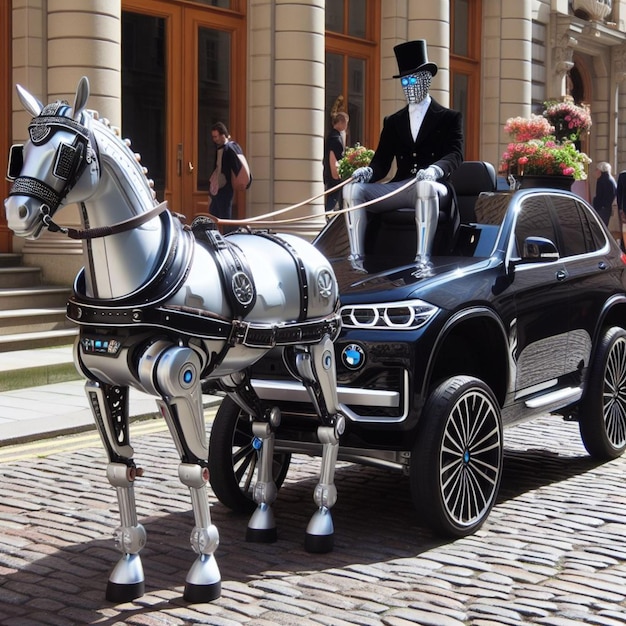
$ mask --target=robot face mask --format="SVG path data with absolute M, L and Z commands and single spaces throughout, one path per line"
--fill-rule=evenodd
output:
M 417 73 L 402 77 L 401 82 L 404 93 L 408 103 L 419 103 L 425 99 L 429 92 L 432 80 L 432 76 L 430 72 L 426 71 L 422 71 Z

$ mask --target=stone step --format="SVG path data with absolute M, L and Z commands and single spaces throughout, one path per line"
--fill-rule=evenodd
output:
M 15 253 L 0 253 L 0 267 L 5 268 L 12 267 L 16 267 L 20 266 L 22 255 Z
M 8 310 L 36 308 L 65 307 L 68 299 L 72 292 L 71 288 L 67 287 L 48 286 L 41 286 L 37 287 L 13 289 L 0 289 L 0 310 Z
M 23 266 L 13 267 L 0 267 L 0 289 L 8 289 L 23 288 L 39 286 L 41 282 L 41 269 L 37 267 L 27 267 Z
M 78 333 L 78 328 L 65 328 L 55 330 L 18 333 L 0 336 L 0 353 L 29 349 L 44 348 L 54 346 L 63 346 L 72 344 Z M 4 359 L 4 354 L 0 359 Z
M 67 339 L 66 344 L 59 347 L 15 350 L 4 353 L 0 359 L 0 392 L 26 388 L 81 379 L 74 365 L 72 354 L 72 346 L 67 344 Z
M 0 336 L 19 333 L 49 331 L 62 329 L 75 328 L 75 324 L 66 318 L 66 307 L 49 307 L 51 308 L 0 310 Z

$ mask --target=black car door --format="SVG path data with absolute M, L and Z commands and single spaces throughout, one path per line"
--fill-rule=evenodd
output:
M 511 288 L 514 296 L 516 318 L 510 324 L 512 363 L 515 369 L 514 388 L 516 399 L 524 396 L 556 386 L 560 377 L 565 374 L 565 358 L 568 341 L 568 289 L 566 284 L 567 272 L 561 260 L 540 260 L 524 253 L 525 242 L 532 237 L 541 237 L 557 244 L 558 236 L 552 209 L 545 194 L 534 194 L 523 198 L 510 241 L 509 256 L 514 265 Z
M 565 370 L 570 373 L 581 372 L 589 363 L 593 337 L 603 308 L 611 294 L 622 291 L 620 279 L 623 269 L 617 250 L 609 244 L 607 233 L 602 227 L 593 211 L 574 198 L 554 195 L 551 199 L 557 219 L 561 236 L 560 249 L 567 277 L 566 282 L 569 291 L 570 305 L 568 340 L 565 363 Z

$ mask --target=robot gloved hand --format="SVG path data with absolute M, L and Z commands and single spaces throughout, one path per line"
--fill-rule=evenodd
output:
M 435 181 L 444 176 L 444 172 L 440 167 L 436 165 L 432 165 L 424 169 L 418 171 L 415 176 L 416 180 L 426 180 Z
M 370 181 L 373 174 L 373 170 L 368 166 L 364 166 L 366 167 L 361 167 L 356 169 L 353 173 L 351 177 L 354 182 L 362 183 L 366 183 Z

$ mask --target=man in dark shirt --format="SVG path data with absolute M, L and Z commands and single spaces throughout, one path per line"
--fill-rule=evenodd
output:
M 323 172 L 325 188 L 327 190 L 337 186 L 341 181 L 337 168 L 338 161 L 343 157 L 345 146 L 345 136 L 349 120 L 349 115 L 341 110 L 332 117 L 332 128 L 325 141 L 323 166 L 325 167 Z M 338 204 L 341 209 L 341 190 L 336 192 L 328 194 L 326 200 L 325 211 L 332 211 Z
M 237 176 L 244 165 L 239 156 L 244 154 L 238 143 L 232 140 L 225 125 L 221 122 L 217 122 L 211 128 L 211 137 L 217 149 L 214 169 L 209 180 L 209 196 L 210 200 L 209 211 L 211 215 L 221 219 L 232 219 L 232 204 L 234 192 L 232 183 L 233 175 Z

